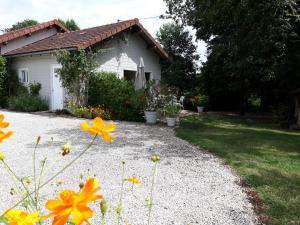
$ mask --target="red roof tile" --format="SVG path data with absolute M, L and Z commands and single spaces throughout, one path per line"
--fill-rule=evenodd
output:
M 58 26 L 58 27 L 64 31 L 68 31 L 68 29 L 63 26 L 57 19 L 50 21 L 42 23 L 29 27 L 28 27 L 14 31 L 13 31 L 0 35 L 0 44 L 3 43 L 10 41 L 14 39 L 19 38 L 32 33 L 45 29 L 54 25 Z
M 4 54 L 6 56 L 12 56 L 52 51 L 60 49 L 84 49 L 90 46 L 100 42 L 117 34 L 131 27 L 135 27 L 138 28 L 140 33 L 145 41 L 154 48 L 155 51 L 164 59 L 169 59 L 169 57 L 165 50 L 161 47 L 142 25 L 140 24 L 138 19 L 132 19 L 134 20 L 129 20 L 111 24 L 90 28 L 77 31 L 73 31 L 64 33 L 60 33 L 42 40 L 36 42 L 17 49 Z

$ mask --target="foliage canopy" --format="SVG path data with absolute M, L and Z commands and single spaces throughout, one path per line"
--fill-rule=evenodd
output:
M 173 61 L 163 65 L 162 70 L 162 81 L 168 85 L 178 87 L 182 91 L 189 90 L 195 86 L 197 73 L 197 61 L 199 57 L 197 53 L 197 47 L 193 41 L 192 35 L 180 25 L 175 23 L 169 23 L 163 25 L 160 29 L 157 34 L 157 39 L 160 43 L 170 55 Z
M 203 88 L 210 98 L 215 107 L 227 105 L 231 109 L 240 104 L 240 110 L 244 111 L 250 96 L 258 96 L 261 100 L 261 110 L 287 100 L 290 90 L 300 86 L 299 72 L 295 66 L 300 64 L 299 27 L 299 3 L 293 0 L 262 0 L 256 1 L 248 0 L 242 1 L 224 0 L 165 0 L 167 3 L 169 16 L 175 19 L 193 27 L 196 31 L 197 38 L 206 41 L 208 45 L 208 58 L 202 69 L 202 80 Z
M 37 20 L 29 19 L 25 19 L 25 20 L 17 22 L 14 24 L 9 28 L 5 29 L 6 32 L 9 32 L 24 28 L 36 25 L 38 24 L 38 21 Z
M 74 19 L 68 19 L 66 20 L 58 19 L 60 23 L 62 23 L 67 29 L 71 31 L 75 31 L 80 30 L 80 28 Z

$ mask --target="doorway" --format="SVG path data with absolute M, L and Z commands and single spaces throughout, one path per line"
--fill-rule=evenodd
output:
M 63 109 L 64 104 L 63 93 L 63 88 L 60 80 L 59 75 L 57 72 L 58 69 L 61 68 L 59 65 L 56 65 L 52 67 L 52 77 L 51 96 L 51 110 L 53 111 Z

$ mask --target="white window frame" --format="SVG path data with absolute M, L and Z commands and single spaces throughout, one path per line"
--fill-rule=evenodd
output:
M 18 73 L 19 80 L 22 84 L 27 85 L 29 84 L 29 72 L 28 68 L 20 68 L 19 71 L 19 75 Z M 25 71 L 25 82 L 23 79 L 23 71 Z

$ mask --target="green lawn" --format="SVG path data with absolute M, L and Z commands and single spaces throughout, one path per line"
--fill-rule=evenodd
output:
M 238 119 L 215 115 L 202 115 L 200 116 L 192 116 L 182 119 L 181 125 L 176 131 L 178 136 L 211 152 L 223 159 L 226 163 L 232 167 L 256 190 L 263 201 L 266 213 L 271 219 L 271 224 L 281 225 L 292 224 L 300 224 L 300 132 L 281 130 L 275 124 L 258 122 L 248 119 Z

